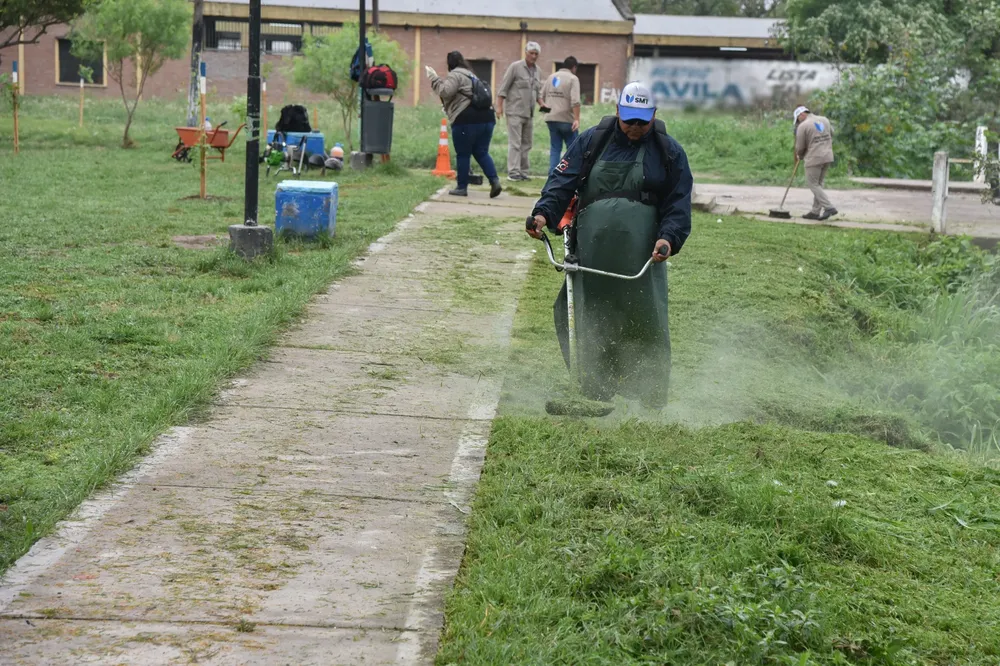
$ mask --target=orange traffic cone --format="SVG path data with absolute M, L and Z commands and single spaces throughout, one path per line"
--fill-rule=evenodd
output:
M 436 165 L 431 174 L 437 176 L 443 176 L 453 180 L 456 176 L 456 172 L 450 168 L 450 156 L 447 129 L 447 119 L 442 119 L 440 133 Z

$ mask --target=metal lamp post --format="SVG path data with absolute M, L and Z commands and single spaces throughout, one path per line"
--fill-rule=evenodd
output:
M 246 259 L 251 260 L 258 256 L 270 253 L 273 248 L 273 232 L 271 228 L 258 225 L 259 167 L 260 145 L 260 120 L 261 84 L 260 71 L 261 49 L 260 31 L 261 19 L 261 0 L 249 0 L 249 58 L 247 100 L 247 121 L 248 127 L 246 147 L 245 186 L 245 211 L 243 224 L 230 226 L 230 249 Z

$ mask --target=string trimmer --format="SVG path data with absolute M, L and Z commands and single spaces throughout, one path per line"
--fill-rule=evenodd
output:
M 626 280 L 637 280 L 646 274 L 653 262 L 652 257 L 648 259 L 639 272 L 634 275 L 624 275 L 581 266 L 571 250 L 571 227 L 563 229 L 564 258 L 562 264 L 556 260 L 550 241 L 544 231 L 540 231 L 540 240 L 544 243 L 548 259 L 557 271 L 564 272 L 567 295 L 567 305 L 570 373 L 574 383 L 578 386 L 580 382 L 576 330 L 574 294 L 572 274 L 579 272 Z M 614 410 L 614 405 L 604 402 L 589 400 L 573 399 L 571 400 L 548 400 L 545 406 L 546 412 L 552 415 L 583 416 L 606 416 Z M 534 230 L 534 218 L 530 215 L 526 221 L 526 229 Z M 657 252 L 662 256 L 666 256 L 665 248 L 661 247 Z

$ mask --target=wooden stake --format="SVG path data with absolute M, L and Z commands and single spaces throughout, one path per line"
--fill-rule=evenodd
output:
M 84 123 L 84 108 L 85 82 L 82 77 L 80 80 L 80 90 L 79 113 L 79 127 L 83 129 Z
M 13 115 L 14 151 L 15 155 L 19 154 L 19 127 L 18 106 L 19 88 L 18 61 L 14 61 L 13 66 L 12 79 L 13 89 L 12 93 Z
M 19 95 L 16 84 L 13 91 L 13 122 L 14 144 L 14 151 L 15 155 L 19 154 L 19 125 L 18 102 Z
M 199 82 L 200 88 L 200 186 L 200 198 L 204 199 L 207 197 L 206 176 L 206 165 L 207 135 L 205 128 L 206 118 L 206 93 L 207 89 L 206 74 L 206 64 L 202 62 Z

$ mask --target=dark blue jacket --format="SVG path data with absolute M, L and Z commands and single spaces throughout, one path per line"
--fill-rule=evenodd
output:
M 684 149 L 671 137 L 667 137 L 670 149 L 666 162 L 652 130 L 638 142 L 630 142 L 616 123 L 602 159 L 614 162 L 634 162 L 642 144 L 647 144 L 644 160 L 644 189 L 659 194 L 660 238 L 670 242 L 672 255 L 678 253 L 691 232 L 691 197 L 693 186 L 693 178 Z M 544 216 L 550 229 L 555 230 L 577 189 L 584 154 L 593 138 L 594 127 L 583 132 L 569 148 L 562 161 L 550 175 L 532 214 Z

